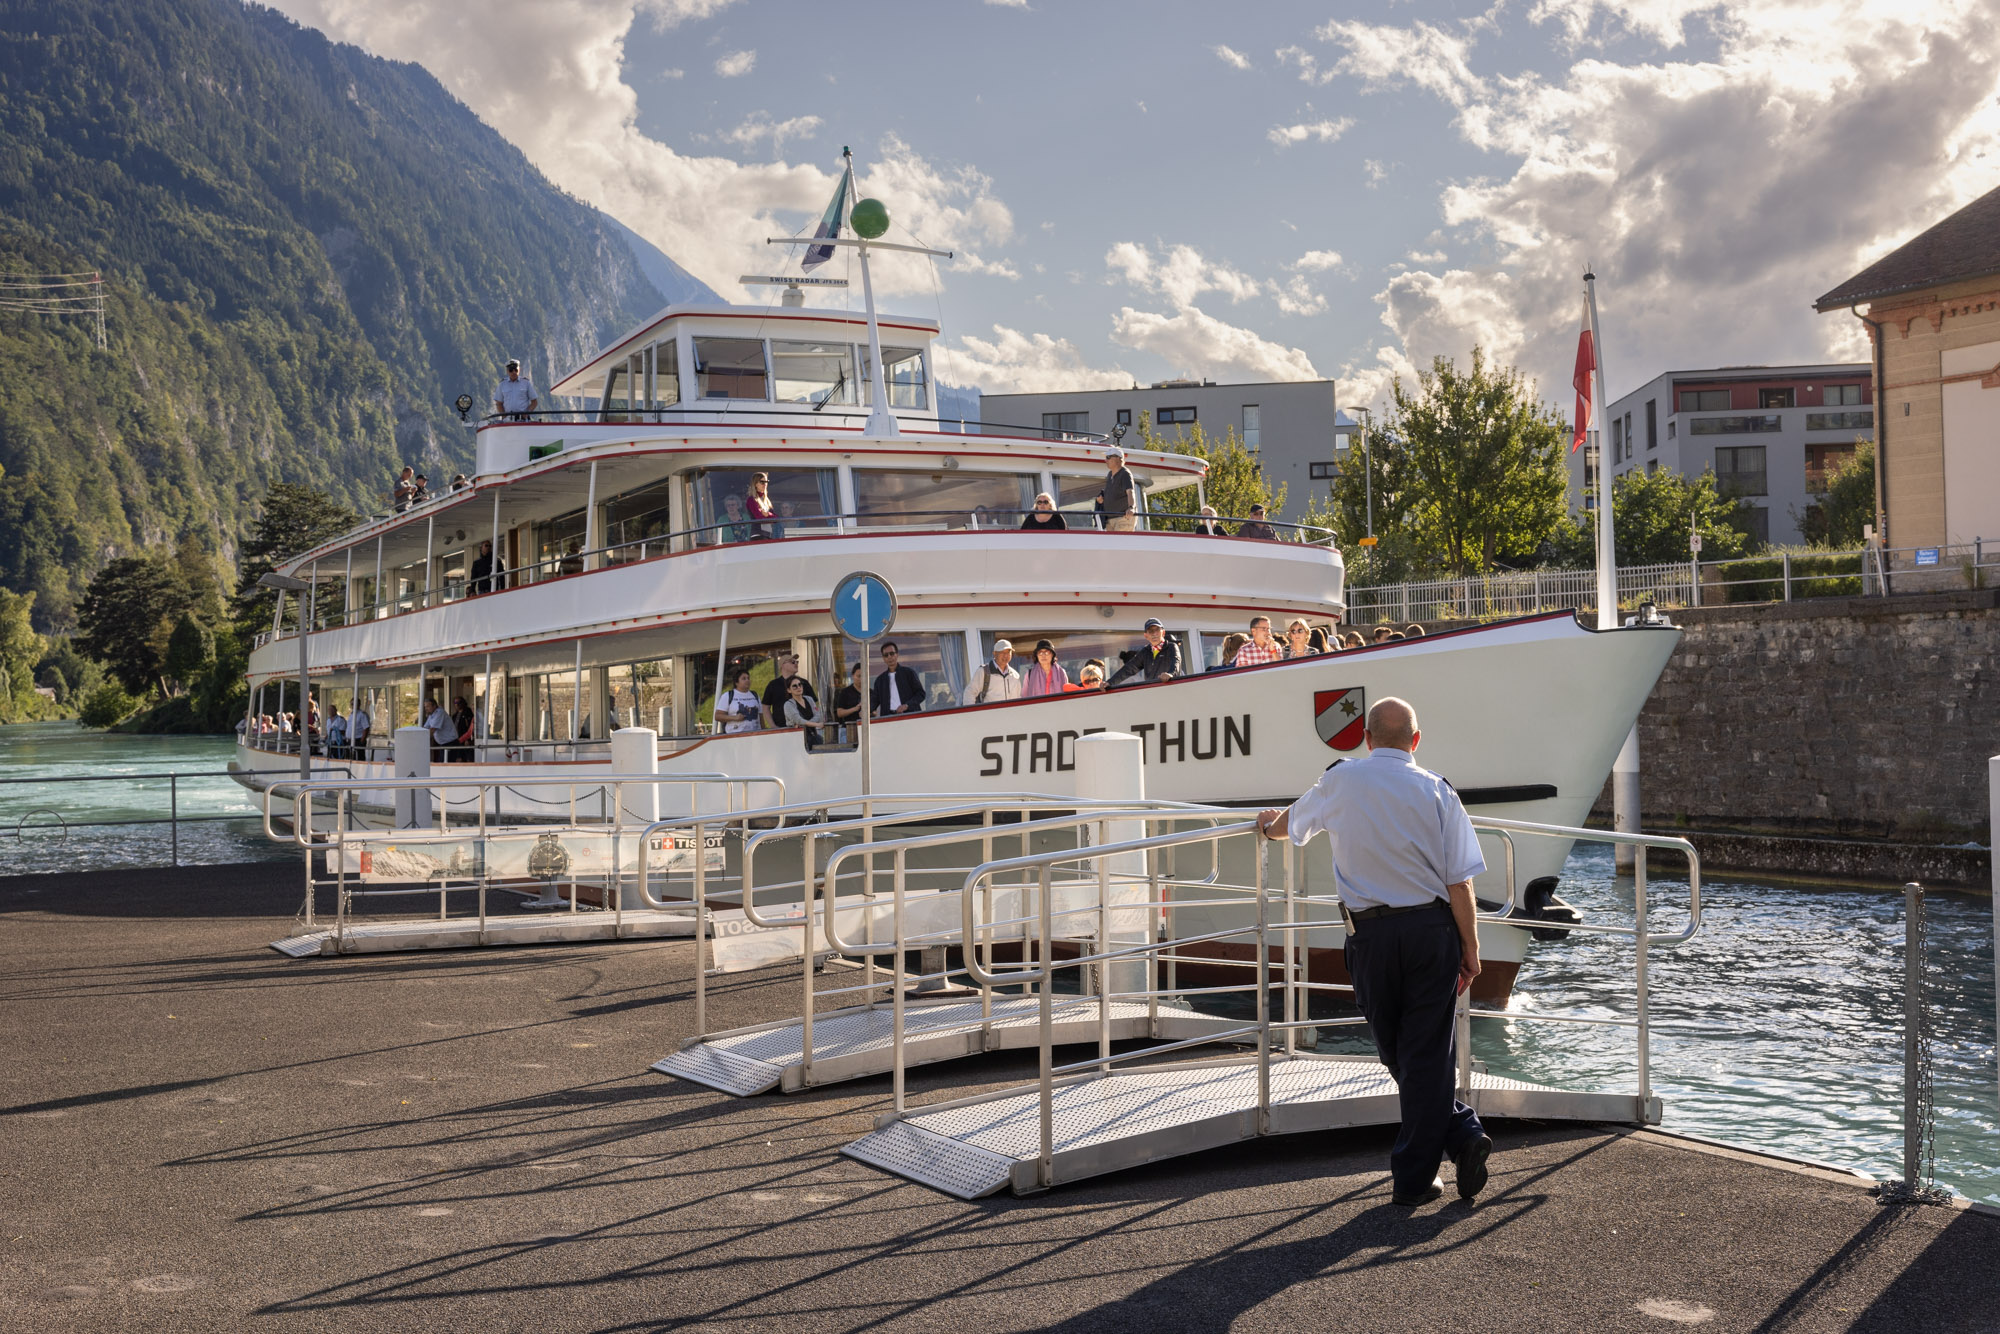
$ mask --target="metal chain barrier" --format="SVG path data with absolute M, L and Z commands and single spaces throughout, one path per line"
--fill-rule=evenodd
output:
M 1950 1204 L 1954 1192 L 1936 1184 L 1935 1114 L 1933 1077 L 1935 1026 L 1928 993 L 1927 916 L 1923 886 L 1912 882 L 1905 884 L 1904 1030 L 1905 1034 L 1904 1173 L 1902 1180 L 1886 1182 L 1876 1192 L 1881 1204 Z

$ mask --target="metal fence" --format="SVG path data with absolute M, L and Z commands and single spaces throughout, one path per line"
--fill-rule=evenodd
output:
M 1823 597 L 1925 593 L 1990 587 L 2000 566 L 2000 549 L 1989 559 L 1983 538 L 1926 548 L 1865 548 L 1843 551 L 1780 552 L 1720 561 L 1693 561 L 1619 567 L 1616 593 L 1621 607 L 1632 608 L 1647 600 L 1664 607 L 1792 601 Z M 1562 610 L 1595 611 L 1598 601 L 1595 569 L 1522 571 L 1450 579 L 1348 588 L 1348 620 L 1355 623 L 1493 619 Z

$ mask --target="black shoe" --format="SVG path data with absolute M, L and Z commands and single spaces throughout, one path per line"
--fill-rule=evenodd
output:
M 1487 1161 L 1494 1145 L 1489 1136 L 1481 1134 L 1465 1146 L 1455 1158 L 1457 1192 L 1461 1199 L 1471 1200 L 1484 1188 L 1488 1180 Z
M 1392 1196 L 1392 1203 L 1400 1207 L 1413 1208 L 1437 1200 L 1442 1194 L 1442 1182 L 1435 1178 L 1428 1186 L 1413 1192 L 1395 1191 Z

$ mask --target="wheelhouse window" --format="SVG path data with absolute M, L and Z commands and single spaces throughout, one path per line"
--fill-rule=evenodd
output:
M 883 347 L 882 354 L 890 390 L 890 405 L 892 409 L 926 409 L 929 403 L 925 355 L 922 349 Z M 861 358 L 864 384 L 872 384 L 872 360 L 864 353 Z M 864 401 L 872 401 L 872 396 Z
M 663 553 L 665 544 L 652 545 L 649 540 L 667 537 L 671 526 L 670 509 L 671 479 L 665 479 L 612 498 L 605 506 L 606 545 L 614 549 L 606 557 L 612 563 L 621 563 Z
M 837 471 L 830 469 L 759 470 L 754 468 L 702 469 L 689 477 L 689 510 L 699 546 L 776 539 L 834 528 L 838 511 Z M 767 522 L 753 519 L 750 499 L 753 477 L 760 470 L 769 478 L 768 493 L 776 516 Z
M 773 341 L 770 347 L 777 402 L 802 404 L 814 407 L 855 405 L 859 399 L 853 345 L 844 343 Z
M 854 470 L 858 522 L 865 527 L 908 526 L 956 528 L 979 527 L 1018 527 L 1025 511 L 1031 508 L 1039 479 L 1033 475 L 974 473 L 959 471 L 921 472 Z
M 696 336 L 693 340 L 699 394 L 702 399 L 768 400 L 768 381 L 763 340 Z
M 680 401 L 677 339 L 664 339 L 650 346 L 646 353 L 646 398 L 653 409 L 661 409 L 676 405 Z

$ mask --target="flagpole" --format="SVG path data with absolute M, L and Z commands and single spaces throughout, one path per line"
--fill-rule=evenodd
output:
M 1610 461 L 1603 451 L 1602 418 L 1610 405 L 1606 390 L 1603 345 L 1598 325 L 1593 272 L 1587 270 L 1584 276 L 1596 391 L 1591 434 L 1597 453 L 1597 515 L 1596 546 L 1598 630 L 1615 629 L 1619 623 Z

